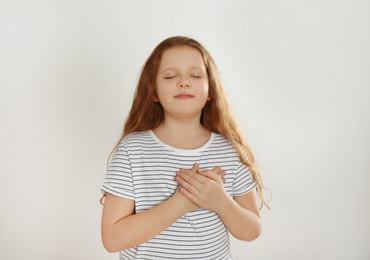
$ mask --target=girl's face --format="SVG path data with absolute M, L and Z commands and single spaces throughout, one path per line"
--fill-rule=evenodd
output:
M 178 117 L 200 116 L 202 110 L 209 98 L 209 91 L 207 71 L 201 54 L 197 49 L 185 46 L 174 47 L 167 50 L 163 53 L 156 79 L 156 95 L 153 100 L 160 103 L 164 110 L 165 119 L 167 116 Z

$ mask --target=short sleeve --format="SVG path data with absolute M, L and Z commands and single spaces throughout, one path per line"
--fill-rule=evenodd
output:
M 132 174 L 130 160 L 126 150 L 124 144 L 121 143 L 117 151 L 112 160 L 110 165 L 101 191 L 105 194 L 106 192 L 116 196 L 122 197 L 133 200 L 135 199 L 134 191 L 133 186 Z
M 239 162 L 235 172 L 233 187 L 233 196 L 240 196 L 245 194 L 253 190 L 257 185 L 257 183 L 253 177 L 249 169 L 246 165 L 241 162 Z

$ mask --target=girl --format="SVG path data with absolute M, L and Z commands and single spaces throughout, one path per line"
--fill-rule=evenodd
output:
M 105 248 L 110 252 L 120 251 L 120 259 L 232 259 L 229 242 L 228 231 L 236 238 L 250 242 L 259 236 L 261 228 L 258 201 L 259 196 L 262 205 L 266 204 L 261 193 L 262 181 L 252 152 L 244 138 L 227 100 L 215 62 L 206 49 L 199 43 L 193 39 L 185 37 L 173 37 L 165 40 L 156 47 L 146 62 L 142 70 L 130 113 L 125 124 L 122 137 L 115 148 L 116 152 L 111 162 L 102 190 L 105 197 L 102 219 L 102 238 Z

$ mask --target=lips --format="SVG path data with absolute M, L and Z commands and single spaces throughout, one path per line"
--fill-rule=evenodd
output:
M 183 93 L 176 95 L 175 98 L 180 99 L 189 99 L 194 97 L 194 96 L 188 93 Z

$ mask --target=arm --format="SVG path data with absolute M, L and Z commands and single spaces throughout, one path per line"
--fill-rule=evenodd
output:
M 246 241 L 251 241 L 259 237 L 261 230 L 261 222 L 258 208 L 257 195 L 255 190 L 241 196 L 234 196 L 234 200 L 229 197 L 231 199 L 223 211 L 218 213 L 218 214 L 230 232 L 235 238 Z
M 187 212 L 198 208 L 189 201 L 177 190 L 171 198 L 156 206 L 148 210 L 135 214 L 134 213 L 134 201 L 129 199 L 118 197 L 107 193 L 103 209 L 102 222 L 102 241 L 107 251 L 111 252 L 115 252 L 127 249 L 141 244 L 153 238 L 172 224 Z
M 112 195 L 107 192 L 103 209 L 102 224 L 102 237 L 103 243 L 107 251 L 114 252 L 124 250 L 141 244 L 150 240 L 178 220 L 181 216 L 190 211 L 196 210 L 198 207 L 181 194 L 178 188 L 172 197 L 160 204 L 148 210 L 134 214 L 134 209 L 135 205 L 133 200 L 128 199 Z M 224 172 L 221 172 L 221 167 L 216 167 L 212 170 L 224 180 Z M 190 171 L 195 172 L 199 169 L 196 163 Z
M 176 179 L 183 188 L 180 189 L 181 193 L 195 204 L 203 208 L 213 211 L 218 214 L 232 235 L 240 240 L 251 241 L 257 238 L 261 231 L 261 223 L 258 210 L 257 196 L 255 190 L 241 196 L 235 196 L 233 200 L 226 192 L 223 186 L 222 181 L 219 176 L 208 170 L 206 171 L 199 171 L 199 174 L 194 174 L 190 171 L 183 170 L 178 174 L 178 178 Z

